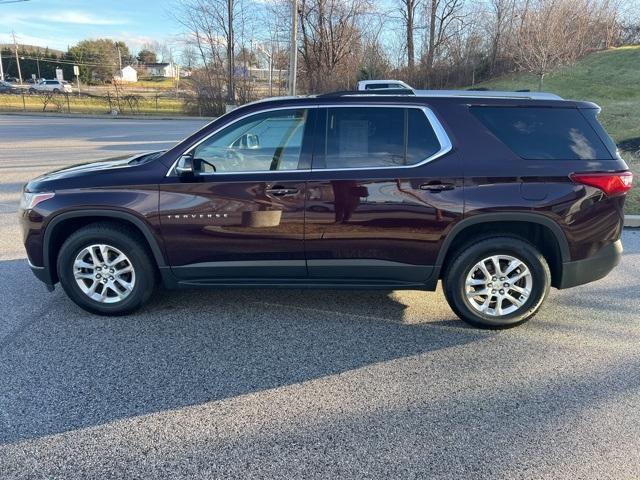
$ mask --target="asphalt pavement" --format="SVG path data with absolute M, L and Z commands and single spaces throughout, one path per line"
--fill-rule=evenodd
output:
M 563 291 L 553 291 L 537 317 L 521 327 L 499 332 L 472 329 L 454 317 L 440 291 L 213 290 L 157 292 L 147 308 L 132 316 L 107 318 L 85 313 L 68 300 L 59 287 L 51 294 L 28 271 L 15 213 L 21 183 L 45 170 L 133 150 L 141 151 L 167 147 L 204 123 L 197 121 L 82 119 L 0 116 L 0 479 L 221 478 L 635 479 L 640 478 L 640 230 L 624 232 L 624 261 L 610 276 L 596 283 Z

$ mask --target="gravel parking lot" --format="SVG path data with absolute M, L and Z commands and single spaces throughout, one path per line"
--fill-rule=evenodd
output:
M 593 284 L 564 291 L 554 291 L 537 317 L 519 328 L 498 332 L 471 329 L 454 317 L 441 294 L 410 291 L 227 290 L 158 292 L 147 309 L 135 315 L 117 318 L 96 317 L 79 310 L 58 288 L 49 294 L 28 270 L 15 215 L 21 184 L 42 171 L 124 152 L 164 148 L 202 125 L 204 121 L 81 119 L 0 115 L 0 447 L 0 478 L 341 478 L 640 479 L 640 231 L 626 231 L 624 262 L 608 277 Z

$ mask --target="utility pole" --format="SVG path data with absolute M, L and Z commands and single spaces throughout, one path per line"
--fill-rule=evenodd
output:
M 234 77 L 234 69 L 235 65 L 234 52 L 234 29 L 233 20 L 234 22 L 233 14 L 234 0 L 227 0 L 228 29 L 227 42 L 227 51 L 228 73 L 228 86 L 227 90 L 228 102 L 229 105 L 235 105 Z
M 4 81 L 4 73 L 2 59 L 2 49 L 0 46 L 0 81 Z
M 297 60 L 297 41 L 298 19 L 298 4 L 297 0 L 291 0 L 291 17 L 292 15 L 291 32 L 290 57 L 289 68 L 289 95 L 296 95 Z
M 18 54 L 18 48 L 14 31 L 12 31 L 13 40 L 14 42 L 15 56 L 17 64 L 17 68 L 19 77 L 19 81 L 21 85 L 23 82 L 22 76 L 21 72 L 20 61 Z
M 119 46 L 117 46 L 117 50 L 119 59 L 119 66 L 120 72 L 122 69 L 122 60 L 121 51 Z
M 178 97 L 179 93 L 180 70 L 180 66 L 176 64 L 175 67 L 175 88 L 176 98 Z

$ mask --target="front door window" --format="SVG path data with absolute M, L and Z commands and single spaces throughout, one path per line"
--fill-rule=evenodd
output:
M 309 111 L 305 109 L 288 109 L 257 114 L 236 122 L 210 137 L 193 149 L 194 165 L 198 173 L 219 173 L 277 171 L 297 170 L 301 154 L 303 135 Z

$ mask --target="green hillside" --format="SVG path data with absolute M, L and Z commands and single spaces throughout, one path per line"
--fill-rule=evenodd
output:
M 640 147 L 640 46 L 618 48 L 595 53 L 588 56 L 571 66 L 562 68 L 544 78 L 544 90 L 559 94 L 564 98 L 592 101 L 603 107 L 599 119 L 618 145 L 623 156 L 634 172 L 636 185 L 627 201 L 627 213 L 640 214 Z M 476 85 L 476 87 L 485 87 L 496 90 L 514 90 L 523 89 L 538 90 L 538 80 L 536 76 L 525 74 L 519 74 L 503 77 Z

